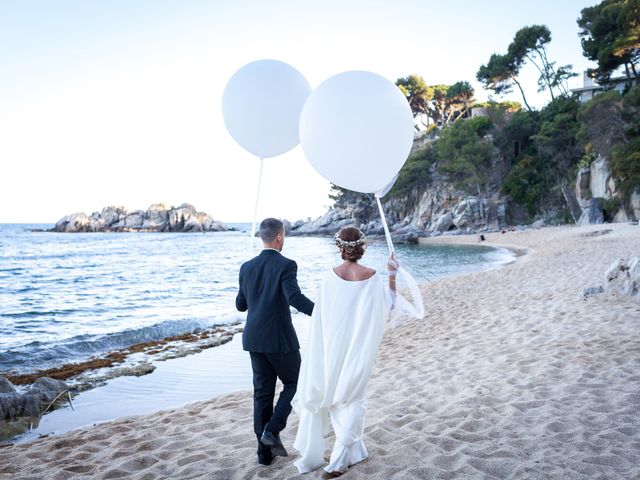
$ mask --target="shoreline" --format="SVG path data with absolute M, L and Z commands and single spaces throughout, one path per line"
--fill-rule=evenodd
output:
M 141 378 L 151 374 L 158 384 L 158 390 L 149 385 L 144 388 L 152 389 L 157 399 L 176 398 L 171 392 L 162 392 L 159 388 L 166 385 L 162 373 L 154 374 L 160 362 L 186 356 L 197 357 L 198 353 L 208 348 L 219 346 L 231 340 L 233 335 L 242 331 L 242 325 L 236 321 L 210 327 L 200 328 L 190 333 L 173 335 L 156 341 L 147 341 L 111 351 L 80 361 L 42 370 L 18 373 L 5 371 L 4 376 L 17 387 L 18 393 L 24 393 L 36 378 L 47 377 L 65 381 L 74 401 L 82 406 L 86 392 L 97 388 L 104 396 L 118 402 L 127 401 L 126 394 L 136 389 L 130 383 L 124 391 L 108 387 L 108 383 L 115 379 L 126 376 Z M 85 425 L 78 422 L 77 417 L 85 418 L 87 424 L 95 423 L 92 418 L 71 412 L 74 403 L 67 402 L 65 393 L 65 399 L 55 403 L 57 414 L 49 413 L 33 421 L 34 429 L 26 434 L 14 435 L 2 438 L 0 444 L 5 442 L 20 443 L 33 440 L 40 435 L 59 434 Z M 488 263 L 479 262 L 471 271 L 480 271 L 487 268 L 499 268 L 508 263 L 506 256 L 511 257 L 503 248 L 497 247 L 494 251 L 502 253 Z M 123 415 L 114 412 L 112 418 L 105 418 L 102 411 L 96 413 L 96 421 L 115 420 Z M 135 414 L 150 414 L 159 409 L 151 407 L 136 409 Z M 200 360 L 193 358 L 189 363 L 199 368 Z M 461 273 L 443 273 L 442 277 L 453 277 Z M 185 403 L 185 399 L 180 396 L 176 407 Z M 69 425 L 64 425 L 63 416 L 69 418 Z M 103 402 L 94 399 L 90 408 L 95 408 L 94 404 Z M 491 246 L 480 246 L 488 251 L 494 250 Z M 302 340 L 306 334 L 303 328 L 300 334 Z M 420 284 L 433 280 L 423 279 Z M 4 426 L 13 426 L 13 422 Z M 144 383 L 150 383 L 147 378 Z
M 38 378 L 45 377 L 71 382 L 71 389 L 81 392 L 95 387 L 107 380 L 128 375 L 138 376 L 153 372 L 154 368 L 151 364 L 151 360 L 162 361 L 178 358 L 197 353 L 205 349 L 216 347 L 224 344 L 231 340 L 235 334 L 242 331 L 242 327 L 236 327 L 242 322 L 238 322 L 212 326 L 195 332 L 188 332 L 163 338 L 158 340 L 137 343 L 124 348 L 109 351 L 102 355 L 95 356 L 83 361 L 65 364 L 47 369 L 24 373 L 6 373 L 2 375 L 15 386 L 29 385 L 35 382 Z
M 583 299 L 582 289 L 603 281 L 606 268 L 620 257 L 638 255 L 639 227 L 622 224 L 584 227 L 555 227 L 505 234 L 488 234 L 486 245 L 506 248 L 508 244 L 526 249 L 526 254 L 502 268 L 443 278 L 421 284 L 427 317 L 423 320 L 410 322 L 385 333 L 367 395 L 368 413 L 364 439 L 371 457 L 344 474 L 345 480 L 366 476 L 373 479 L 436 478 L 634 478 L 640 476 L 640 381 L 637 371 L 640 360 L 640 303 L 631 298 L 599 294 Z M 255 461 L 255 439 L 251 426 L 252 399 L 250 389 L 147 415 L 129 417 L 60 435 L 0 449 L 0 473 L 16 478 L 112 478 L 119 475 L 129 478 L 319 478 L 319 471 L 300 477 L 292 463 L 296 456 L 280 458 L 270 467 L 259 467 Z M 286 447 L 291 447 L 298 422 L 294 413 L 281 437 Z M 456 236 L 429 239 L 436 242 L 464 243 L 467 239 Z M 608 234 L 593 236 L 595 230 L 610 229 Z

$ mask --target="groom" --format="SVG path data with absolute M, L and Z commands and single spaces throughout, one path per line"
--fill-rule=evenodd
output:
M 274 218 L 267 218 L 260 223 L 260 234 L 264 247 L 261 253 L 241 266 L 239 276 L 239 289 L 236 300 L 236 309 L 248 312 L 242 339 L 244 350 L 250 353 L 253 374 L 254 396 L 254 428 L 258 441 L 258 460 L 260 464 L 269 465 L 275 456 L 288 456 L 278 434 L 285 428 L 287 419 L 292 409 L 291 401 L 296 392 L 301 360 L 298 339 L 291 320 L 290 305 L 310 316 L 315 304 L 301 293 L 297 280 L 297 266 L 295 262 L 281 255 L 285 236 L 284 223 Z M 284 385 L 274 409 L 275 386 L 278 377 Z

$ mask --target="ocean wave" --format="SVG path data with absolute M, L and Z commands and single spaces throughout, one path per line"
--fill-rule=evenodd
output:
M 39 311 L 34 310 L 19 312 L 12 312 L 4 313 L 0 314 L 0 317 L 15 318 L 23 318 L 38 317 L 52 315 L 67 315 L 75 313 L 79 310 L 76 309 L 57 309 L 59 310 Z
M 78 335 L 57 343 L 33 341 L 19 348 L 0 351 L 0 372 L 24 373 L 29 371 L 45 369 L 63 364 L 87 359 L 93 356 L 103 354 L 113 350 L 123 349 L 136 344 L 158 340 L 186 333 L 192 333 L 208 327 L 237 323 L 244 320 L 244 315 L 234 313 L 216 317 L 212 320 L 206 319 L 171 320 L 148 326 L 100 335 Z
M 506 248 L 498 247 L 489 252 L 486 256 L 489 265 L 494 266 L 501 266 L 512 262 L 516 258 L 516 254 L 512 251 Z

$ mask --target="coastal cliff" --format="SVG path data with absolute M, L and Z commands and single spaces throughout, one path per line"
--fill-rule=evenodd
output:
M 515 111 L 502 104 L 490 104 L 473 116 L 417 135 L 412 152 L 400 172 L 395 184 L 381 202 L 395 242 L 414 242 L 419 237 L 487 232 L 530 226 L 570 224 L 586 225 L 608 222 L 637 222 L 640 218 L 640 164 L 637 159 L 640 127 L 640 87 L 636 86 L 623 95 L 609 91 L 584 104 L 572 97 L 559 97 L 539 111 Z M 332 197 L 334 204 L 326 214 L 314 220 L 292 226 L 291 235 L 332 234 L 345 225 L 355 225 L 368 234 L 382 234 L 382 227 L 374 197 L 334 187 Z
M 140 210 L 127 211 L 126 207 L 118 206 L 110 206 L 103 208 L 101 212 L 95 212 L 88 216 L 84 213 L 76 213 L 68 215 L 59 220 L 51 231 L 72 233 L 81 232 L 193 232 L 224 231 L 229 230 L 224 223 L 215 220 L 209 215 L 203 212 L 198 212 L 194 206 L 186 203 L 176 207 L 161 203 L 150 205 L 146 211 Z
M 398 243 L 416 243 L 419 237 L 430 237 L 445 234 L 468 234 L 501 231 L 517 225 L 521 228 L 528 226 L 535 228 L 549 224 L 575 223 L 581 226 L 592 224 L 629 222 L 640 220 L 640 189 L 634 190 L 627 202 L 622 199 L 609 163 L 604 157 L 598 156 L 594 161 L 577 171 L 574 190 L 566 189 L 567 203 L 574 208 L 575 221 L 571 216 L 568 205 L 558 204 L 543 212 L 538 212 L 532 217 L 527 214 L 526 210 L 496 188 L 483 195 L 475 195 L 456 189 L 453 184 L 438 176 L 422 188 L 416 187 L 407 194 L 382 201 L 393 240 Z M 332 235 L 344 226 L 356 225 L 368 235 L 380 235 L 384 233 L 373 195 L 358 195 L 357 200 L 337 201 L 333 207 L 317 219 L 292 225 L 290 235 Z M 564 210 L 566 222 L 560 215 Z

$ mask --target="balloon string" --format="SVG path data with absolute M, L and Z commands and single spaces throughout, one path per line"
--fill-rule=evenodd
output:
M 256 196 L 252 225 L 251 232 L 251 244 L 253 249 L 255 249 L 255 238 L 257 219 L 258 208 L 260 195 L 262 175 L 263 169 L 264 158 L 260 156 L 260 164 L 258 182 Z
M 389 249 L 389 253 L 391 256 L 394 252 L 394 248 L 390 233 L 384 212 L 380 199 L 379 195 L 376 193 L 375 197 L 376 199 L 380 215 L 384 230 L 388 248 Z

